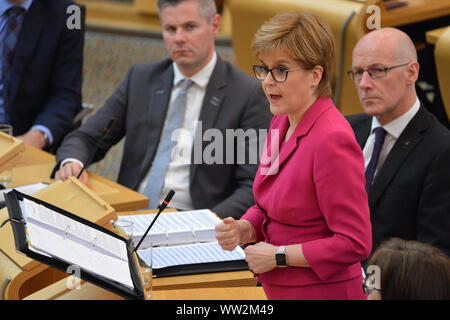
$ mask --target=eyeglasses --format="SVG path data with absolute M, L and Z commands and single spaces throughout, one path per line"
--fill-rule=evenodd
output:
M 253 71 L 256 78 L 262 81 L 264 81 L 270 72 L 272 74 L 272 78 L 277 82 L 283 82 L 287 80 L 288 72 L 302 69 L 301 67 L 289 69 L 287 69 L 283 67 L 277 67 L 270 69 L 269 70 L 266 66 L 258 65 L 253 65 Z
M 371 79 L 377 79 L 382 78 L 386 76 L 388 71 L 392 69 L 408 65 L 410 63 L 406 63 L 404 64 L 388 67 L 371 67 L 367 69 L 355 68 L 353 69 L 348 71 L 347 73 L 349 77 L 352 81 L 357 82 L 361 81 L 364 72 L 367 71 Z

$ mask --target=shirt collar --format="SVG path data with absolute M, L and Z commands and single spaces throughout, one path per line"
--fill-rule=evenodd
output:
M 215 51 L 214 51 L 212 59 L 209 61 L 207 65 L 195 74 L 189 78 L 193 81 L 193 82 L 202 88 L 206 88 L 217 61 L 217 55 Z M 174 73 L 174 78 L 173 83 L 175 86 L 178 85 L 180 81 L 186 78 L 181 72 L 178 67 L 176 63 L 174 61 L 173 65 Z
M 405 113 L 401 116 L 383 126 L 387 133 L 393 136 L 397 139 L 415 115 L 419 110 L 420 106 L 420 102 L 417 97 L 414 105 Z M 373 130 L 381 126 L 376 117 L 372 117 L 372 124 L 371 133 L 373 133 Z
M 0 16 L 1 16 L 10 8 L 14 6 L 13 4 L 6 0 L 2 0 L 4 1 L 0 1 Z M 21 4 L 17 6 L 24 8 L 26 12 L 32 4 L 33 0 L 26 0 Z

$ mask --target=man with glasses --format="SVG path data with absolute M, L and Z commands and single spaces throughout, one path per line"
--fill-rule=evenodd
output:
M 394 237 L 425 242 L 440 248 L 449 255 L 450 247 L 450 133 L 436 118 L 425 109 L 417 97 L 415 89 L 415 83 L 418 77 L 419 69 L 415 47 L 408 35 L 394 28 L 384 28 L 369 33 L 359 40 L 353 51 L 353 68 L 347 73 L 354 82 L 365 114 L 352 115 L 347 117 L 354 131 L 357 140 L 363 150 L 366 168 L 366 188 L 370 206 L 374 250 L 385 240 Z

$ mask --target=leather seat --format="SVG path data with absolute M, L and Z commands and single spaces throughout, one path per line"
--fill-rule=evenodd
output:
M 359 38 L 368 32 L 365 21 L 367 7 L 371 2 L 366 3 L 344 0 L 322 0 L 318 1 L 304 0 L 226 0 L 224 4 L 230 8 L 232 24 L 232 44 L 235 54 L 237 67 L 252 75 L 251 65 L 258 63 L 250 47 L 254 35 L 260 26 L 271 17 L 279 13 L 292 12 L 307 12 L 319 15 L 330 24 L 336 43 L 335 77 L 332 85 L 335 104 L 344 115 L 363 112 L 354 84 L 347 76 L 346 72 L 352 68 L 352 50 Z

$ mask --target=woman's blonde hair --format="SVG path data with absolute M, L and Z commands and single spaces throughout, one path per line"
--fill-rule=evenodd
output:
M 334 61 L 335 47 L 333 35 L 328 24 L 322 19 L 319 16 L 307 13 L 284 13 L 273 17 L 262 25 L 255 35 L 254 39 L 251 46 L 254 53 L 258 56 L 263 51 L 282 50 L 291 55 L 294 59 L 298 61 L 303 68 L 308 70 L 312 69 L 316 66 L 320 66 L 324 69 L 321 80 L 317 87 L 318 97 L 325 96 L 331 97 L 332 92 L 330 83 L 334 69 Z

